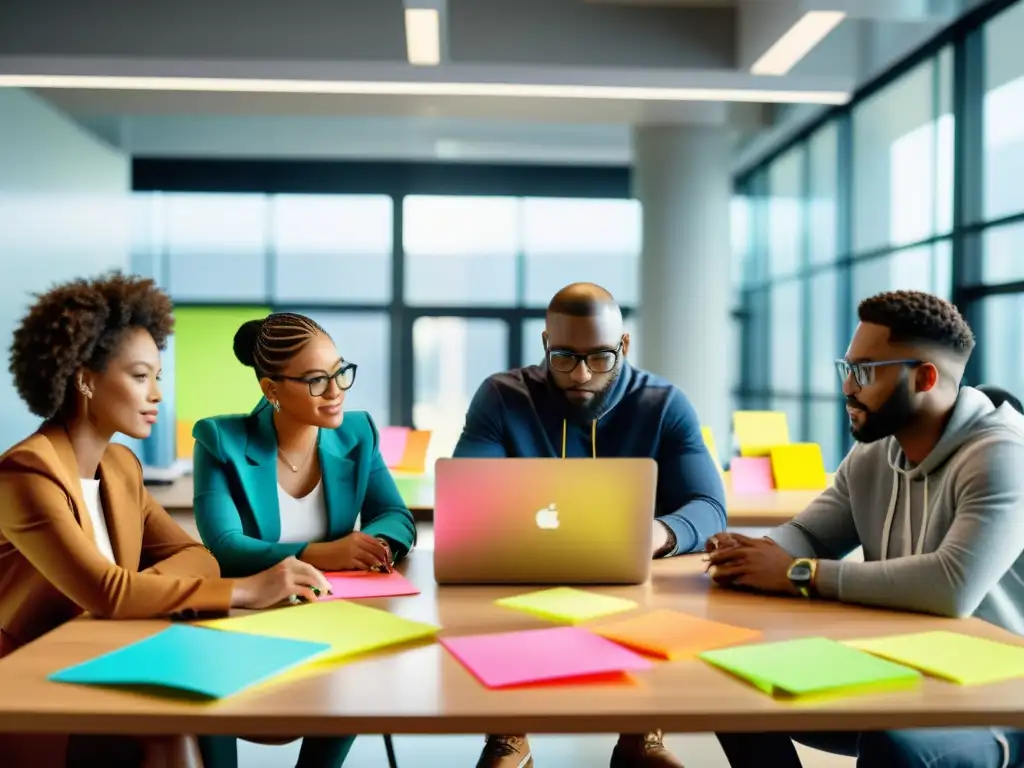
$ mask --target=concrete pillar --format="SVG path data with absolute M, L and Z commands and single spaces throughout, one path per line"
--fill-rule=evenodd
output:
M 732 194 L 730 133 L 725 126 L 639 126 L 634 131 L 633 192 L 642 205 L 642 245 L 638 337 L 636 341 L 642 366 L 676 384 L 692 401 L 703 426 L 711 427 L 720 454 L 725 457 L 730 445 L 732 399 L 730 389 L 732 384 L 731 367 L 739 352 L 731 348 L 731 264 L 730 207 Z

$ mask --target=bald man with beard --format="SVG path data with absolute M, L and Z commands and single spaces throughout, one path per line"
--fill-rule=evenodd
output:
M 669 382 L 629 365 L 630 335 L 624 331 L 622 312 L 609 291 L 590 283 L 575 283 L 560 290 L 549 303 L 542 340 L 545 353 L 544 363 L 493 375 L 480 386 L 470 405 L 462 435 L 454 451 L 454 457 L 584 458 L 654 458 L 658 465 L 658 482 L 653 520 L 653 557 L 658 559 L 702 550 L 705 540 L 726 528 L 724 488 L 717 467 L 703 440 L 700 419 L 686 396 Z M 682 768 L 682 764 L 664 747 L 661 730 L 642 734 L 621 735 L 611 757 L 611 768 Z M 489 735 L 476 768 L 529 768 L 533 761 L 527 736 Z

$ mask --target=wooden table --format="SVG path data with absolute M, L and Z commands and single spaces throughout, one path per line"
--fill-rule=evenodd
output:
M 747 730 L 861 730 L 939 726 L 1024 726 L 1024 680 L 967 688 L 927 678 L 913 690 L 858 695 L 812 703 L 788 703 L 775 700 L 734 678 L 699 661 L 658 662 L 655 668 L 636 674 L 634 684 L 598 683 L 549 686 L 500 691 L 487 690 L 437 643 L 428 642 L 367 656 L 306 679 L 266 685 L 219 702 L 197 703 L 151 695 L 46 682 L 47 675 L 156 632 L 166 625 L 155 621 L 122 622 L 81 619 L 68 624 L 0 660 L 0 732 L 74 733 L 324 735 L 359 733 L 636 733 L 656 727 L 676 733 Z M 794 598 L 770 598 L 710 588 L 699 556 L 656 562 L 653 580 L 644 586 L 600 590 L 636 600 L 645 608 L 667 608 L 763 630 L 765 641 L 813 635 L 847 638 L 946 628 L 1016 643 L 1018 638 L 978 620 L 955 620 L 874 610 Z M 431 551 L 417 551 L 402 567 L 423 592 L 418 596 L 366 602 L 410 618 L 439 623 L 449 635 L 549 627 L 549 623 L 492 604 L 495 599 L 530 589 L 521 587 L 436 587 L 432 579 Z
M 787 522 L 804 509 L 818 495 L 818 491 L 779 491 L 751 494 L 734 494 L 727 486 L 726 500 L 730 527 L 736 528 L 757 527 L 772 527 Z M 433 519 L 434 493 L 433 479 L 429 476 L 399 477 L 395 480 L 416 521 L 427 522 Z M 177 516 L 191 518 L 193 514 L 193 481 L 191 476 L 186 476 L 169 485 L 149 485 L 150 494 L 166 509 Z

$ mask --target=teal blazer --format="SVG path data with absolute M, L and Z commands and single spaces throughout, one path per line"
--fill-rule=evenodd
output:
M 249 415 L 226 415 L 199 420 L 194 427 L 194 514 L 202 541 L 220 563 L 223 577 L 240 578 L 260 572 L 291 556 L 299 556 L 309 543 L 280 544 L 280 515 L 277 478 L 277 442 L 269 403 L 264 398 Z M 351 534 L 359 517 L 363 533 L 387 540 L 396 558 L 406 555 L 416 541 L 414 518 L 403 500 L 379 450 L 379 434 L 370 416 L 362 411 L 346 412 L 341 426 L 335 430 L 319 430 L 318 452 L 328 514 L 328 541 Z

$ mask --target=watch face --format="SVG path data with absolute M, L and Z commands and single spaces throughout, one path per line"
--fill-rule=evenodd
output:
M 797 563 L 790 568 L 789 576 L 792 581 L 801 582 L 809 580 L 811 576 L 811 569 L 809 564 L 805 563 Z

